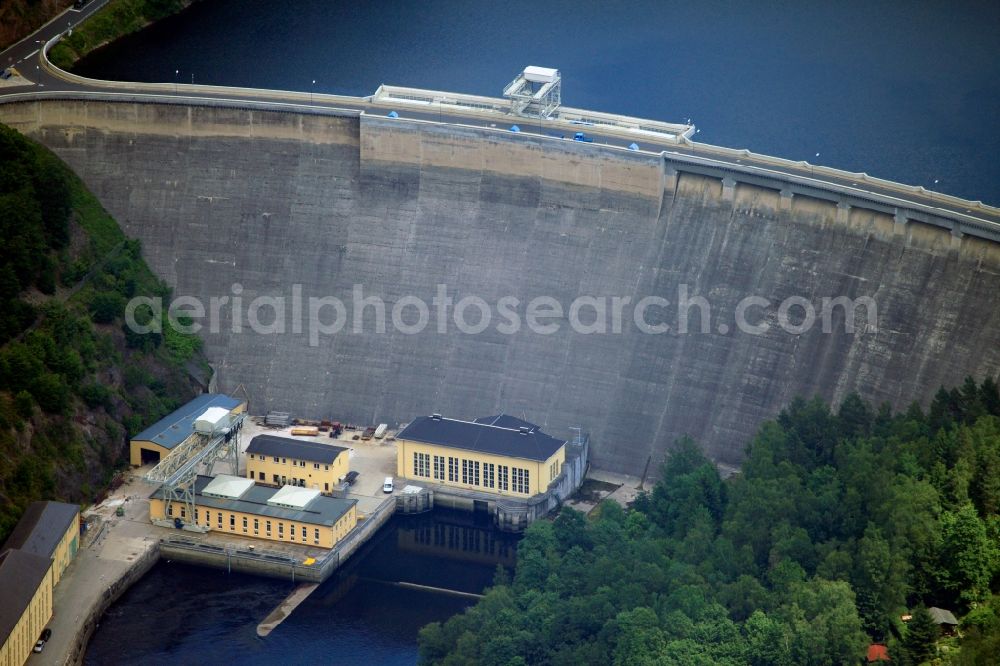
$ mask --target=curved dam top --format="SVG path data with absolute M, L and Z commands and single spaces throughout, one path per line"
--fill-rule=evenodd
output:
M 698 173 L 658 156 L 486 129 L 366 116 L 330 116 L 192 105 L 51 99 L 0 105 L 0 119 L 43 142 L 69 163 L 131 235 L 141 239 L 149 262 L 180 296 L 194 296 L 205 308 L 203 336 L 222 391 L 247 390 L 252 411 L 285 410 L 303 416 L 392 423 L 433 412 L 466 419 L 505 410 L 567 437 L 574 426 L 591 432 L 595 465 L 638 474 L 680 435 L 694 436 L 719 463 L 737 463 L 754 429 L 795 396 L 817 394 L 836 402 L 851 391 L 898 406 L 930 397 L 940 385 L 1000 372 L 1000 245 L 872 206 L 823 200 L 776 183 L 736 181 L 730 173 Z M 442 334 L 433 304 L 443 285 L 454 310 L 464 297 L 483 299 L 492 318 L 485 330 L 463 332 L 448 318 Z M 620 333 L 609 318 L 607 332 L 573 330 L 573 303 L 586 295 L 624 302 Z M 544 296 L 564 311 L 539 321 L 556 326 L 538 332 L 527 327 L 527 303 Z M 667 299 L 644 310 L 643 325 L 670 325 L 669 333 L 643 332 L 632 316 L 637 303 L 650 296 Z M 823 331 L 824 298 L 845 297 L 863 305 L 830 309 Z M 595 324 L 598 307 L 591 300 L 577 309 L 578 324 Z M 508 332 L 501 300 L 518 300 L 506 310 L 523 324 L 517 332 Z M 336 334 L 324 330 L 341 315 L 331 299 L 344 303 L 344 328 Z M 273 319 L 280 298 L 284 333 L 266 329 Z M 386 308 L 386 331 L 380 333 L 377 311 L 372 296 Z M 465 321 L 479 323 L 480 307 L 466 304 Z M 328 298 L 310 324 L 310 299 Z M 419 300 L 432 307 L 421 332 Z M 817 317 L 811 329 L 801 320 L 811 306 Z M 681 333 L 681 310 L 688 315 L 688 332 Z

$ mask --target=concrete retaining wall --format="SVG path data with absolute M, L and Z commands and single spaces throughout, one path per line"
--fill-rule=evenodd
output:
M 423 492 L 417 493 L 408 493 L 397 495 L 395 499 L 397 512 L 408 515 L 424 513 L 433 510 L 435 503 L 435 494 L 433 490 L 424 490 Z
M 300 558 L 290 556 L 286 553 L 268 550 L 268 543 L 264 541 L 254 545 L 253 551 L 226 549 L 205 544 L 192 537 L 174 537 L 160 540 L 159 550 L 164 558 L 202 566 L 300 582 L 323 582 L 338 568 L 380 528 L 392 517 L 396 503 L 387 499 L 380 506 L 323 558 L 310 565 L 303 564 Z
M 149 571 L 159 560 L 160 555 L 158 546 L 154 545 L 142 553 L 131 565 L 125 574 L 116 580 L 110 583 L 98 602 L 86 611 L 85 618 L 80 624 L 72 647 L 65 662 L 66 666 L 75 666 L 82 664 L 89 640 L 105 611 L 126 591 Z
M 597 467 L 639 475 L 652 458 L 652 473 L 675 438 L 691 434 L 716 461 L 736 465 L 756 428 L 799 394 L 839 402 L 851 391 L 901 409 L 913 400 L 928 401 L 939 386 L 1000 373 L 1000 245 L 968 236 L 957 243 L 947 230 L 917 222 L 898 225 L 892 215 L 800 196 L 782 197 L 777 190 L 687 173 L 665 173 L 663 160 L 650 156 L 482 129 L 234 109 L 98 102 L 51 101 L 1 105 L 0 118 L 41 141 L 70 163 L 130 235 L 141 239 L 149 264 L 181 295 L 232 297 L 237 283 L 244 306 L 258 296 L 292 296 L 291 285 L 300 284 L 302 296 L 335 296 L 350 304 L 353 285 L 391 305 L 408 294 L 429 302 L 444 283 L 454 301 L 473 294 L 493 303 L 505 295 L 527 301 L 545 294 L 568 306 L 577 296 L 660 296 L 677 305 L 681 287 L 711 303 L 710 326 L 700 333 L 700 308 L 689 309 L 693 334 L 644 335 L 628 324 L 621 335 L 575 335 L 564 321 L 559 333 L 504 335 L 491 328 L 480 335 L 438 334 L 433 325 L 420 335 L 342 333 L 311 345 L 306 332 L 269 335 L 234 334 L 225 308 L 218 333 L 204 333 L 207 353 L 217 370 L 220 391 L 245 386 L 252 411 L 284 410 L 303 416 L 391 424 L 434 412 L 466 419 L 506 410 L 566 438 L 577 425 L 593 433 L 592 461 Z M 777 326 L 777 303 L 796 295 L 818 304 L 823 297 L 876 298 L 877 322 L 860 311 L 855 334 L 843 333 L 843 314 L 834 314 L 834 333 L 788 334 Z M 772 301 L 751 319 L 773 324 L 767 334 L 751 335 L 732 330 L 736 306 L 748 294 Z M 666 311 L 674 325 L 677 307 Z
M 581 444 L 568 444 L 567 457 L 559 476 L 551 483 L 545 492 L 524 502 L 512 502 L 506 499 L 498 501 L 495 508 L 495 518 L 498 528 L 505 531 L 516 532 L 522 531 L 532 522 L 546 516 L 580 488 L 587 471 L 589 460 L 589 438 L 585 438 Z
M 299 581 L 320 582 L 322 579 L 319 568 L 307 568 L 298 566 L 295 560 L 276 561 L 265 558 L 263 551 L 257 556 L 231 552 L 215 552 L 204 550 L 189 544 L 164 539 L 160 545 L 161 554 L 166 559 L 212 568 L 269 577 Z

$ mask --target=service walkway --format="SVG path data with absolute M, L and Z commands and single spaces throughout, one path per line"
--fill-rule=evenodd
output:
M 158 539 L 148 517 L 148 495 L 154 488 L 136 477 L 101 505 L 87 512 L 84 517 L 92 526 L 84 538 L 80 550 L 65 572 L 53 595 L 53 617 L 48 626 L 53 632 L 42 653 L 32 655 L 27 664 L 48 664 L 59 666 L 80 662 L 88 640 L 103 612 L 119 595 L 153 566 L 158 559 Z M 119 517 L 114 514 L 118 506 L 124 507 L 124 515 Z

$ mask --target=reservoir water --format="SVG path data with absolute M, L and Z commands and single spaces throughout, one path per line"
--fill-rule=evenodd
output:
M 293 583 L 162 561 L 106 612 L 88 647 L 84 664 L 99 666 L 118 664 L 185 664 L 364 663 L 374 665 L 415 664 L 417 657 L 417 633 L 425 623 L 444 620 L 468 607 L 475 599 L 399 586 L 399 581 L 478 594 L 491 583 L 498 564 L 512 569 L 515 559 L 517 537 L 497 532 L 488 525 L 476 525 L 468 514 L 439 511 L 415 517 L 395 517 L 335 575 L 320 587 L 265 639 L 256 636 L 256 626 L 293 590 Z
M 730 0 L 605 2 L 587 0 L 507 1 L 296 0 L 293 4 L 259 0 L 203 0 L 181 14 L 92 54 L 75 69 L 83 75 L 123 80 L 200 83 L 367 95 L 382 83 L 498 96 L 504 86 L 528 63 L 561 68 L 564 105 L 673 121 L 691 118 L 701 130 L 698 140 L 852 170 L 1000 205 L 1000 26 L 1000 4 L 994 0 L 971 0 L 957 4 L 936 0 L 871 2 L 864 0 L 751 3 Z

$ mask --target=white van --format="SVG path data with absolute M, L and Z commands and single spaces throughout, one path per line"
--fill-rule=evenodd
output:
M 383 488 L 383 492 L 388 494 L 393 492 L 394 488 L 394 481 L 393 477 L 386 477 L 384 481 Z

